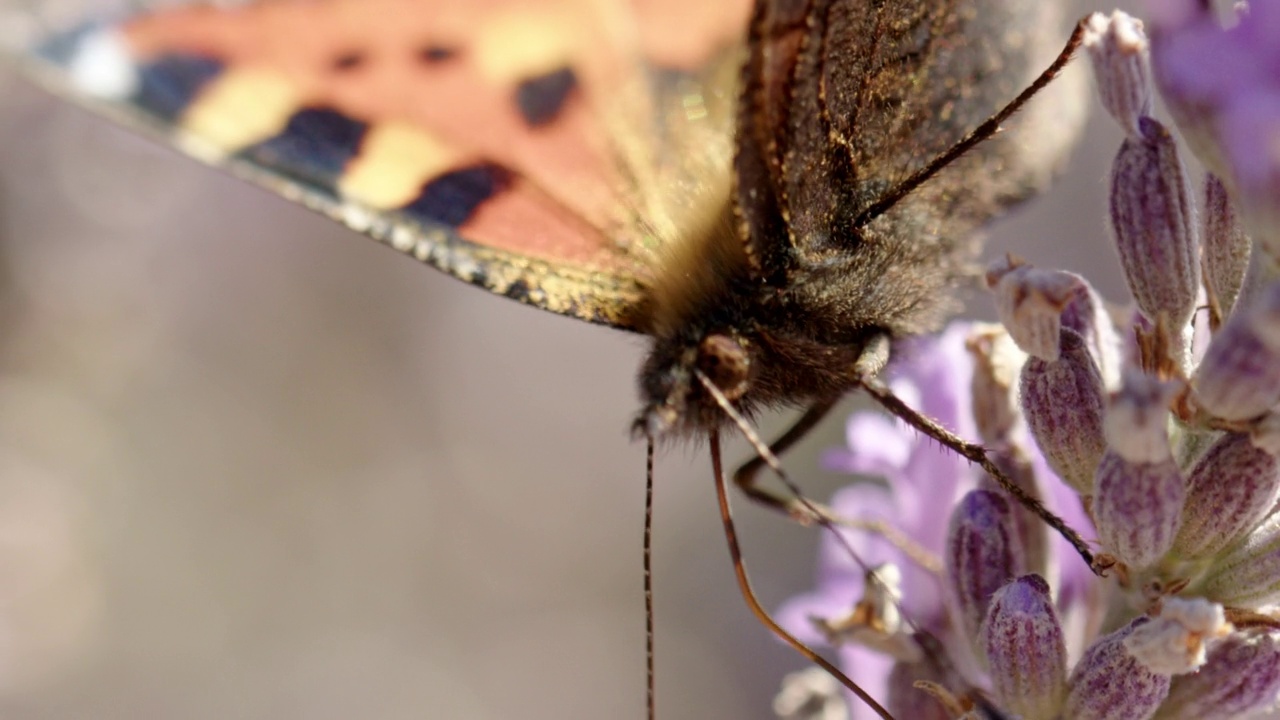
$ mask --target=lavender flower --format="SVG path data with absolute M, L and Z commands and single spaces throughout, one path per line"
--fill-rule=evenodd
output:
M 1103 107 L 1120 123 L 1130 137 L 1142 136 L 1141 119 L 1150 115 L 1152 101 L 1146 50 L 1146 40 L 1142 23 L 1118 11 L 1108 19 L 1097 13 L 1087 19 L 1083 44 L 1090 54 Z
M 1273 2 L 1254 2 L 1238 5 L 1228 28 L 1213 11 L 1212 3 L 1198 3 L 1185 0 L 1151 0 L 1153 72 L 1159 88 L 1189 145 L 1202 162 L 1234 191 L 1251 232 L 1274 253 L 1280 246 L 1280 202 L 1280 156 L 1275 149 L 1280 130 L 1280 42 L 1276 42 L 1280 26 L 1280 6 Z
M 1172 387 L 1131 369 L 1126 375 L 1124 387 L 1112 396 L 1104 425 L 1108 448 L 1097 469 L 1093 513 L 1103 545 L 1130 568 L 1147 568 L 1164 556 L 1172 545 L 1180 524 L 1186 493 L 1186 483 L 1172 455 L 1167 433 L 1168 415 L 1167 408 L 1173 397 Z
M 817 589 L 784 607 L 783 624 L 809 641 L 836 644 L 842 665 L 899 718 L 981 716 L 983 708 L 1026 720 L 1227 720 L 1274 712 L 1280 692 L 1280 505 L 1280 279 L 1280 231 L 1280 173 L 1280 121 L 1262 145 L 1272 103 L 1280 107 L 1280 5 L 1253 3 L 1224 31 L 1197 0 L 1163 0 L 1154 14 L 1155 75 L 1182 133 L 1223 181 L 1208 177 L 1203 195 L 1190 192 L 1174 131 L 1153 117 L 1143 24 L 1121 14 L 1089 19 L 1087 44 L 1105 105 L 1127 134 L 1112 175 L 1112 233 L 1138 309 L 1129 328 L 1116 328 L 1086 278 L 1009 259 L 994 264 L 987 277 L 1004 328 L 958 326 L 908 346 L 890 369 L 903 398 L 968 438 L 981 437 L 995 462 L 1115 562 L 1109 577 L 1097 578 L 1057 539 L 1048 548 L 1024 509 L 964 464 L 877 415 L 856 414 L 848 424 L 848 449 L 828 454 L 828 468 L 884 477 L 890 486 L 860 484 L 840 492 L 832 506 L 850 522 L 844 533 L 859 559 L 838 543 L 825 539 Z M 1233 137 L 1242 116 L 1259 122 Z M 959 351 L 965 335 L 976 363 Z M 1205 199 L 1203 222 L 1198 219 L 1196 196 Z M 1252 252 L 1251 234 L 1268 252 Z
M 1203 216 L 1203 270 L 1206 292 L 1210 305 L 1212 329 L 1216 330 L 1222 319 L 1231 312 L 1243 286 L 1251 252 L 1251 244 L 1241 224 L 1227 189 L 1217 177 L 1208 174 L 1205 182 Z
M 1193 379 L 1196 403 L 1206 411 L 1222 419 L 1246 421 L 1264 414 L 1280 400 L 1280 284 L 1273 284 L 1259 292 L 1253 303 L 1233 313 L 1209 347 Z
M 1168 693 L 1171 680 L 1170 676 L 1152 671 L 1136 659 L 1126 646 L 1125 640 L 1135 631 L 1151 620 L 1145 617 L 1139 617 L 1123 628 L 1100 639 L 1092 644 L 1077 664 L 1070 677 L 1068 694 L 1063 707 L 1063 713 L 1066 717 L 1096 720 L 1145 720 L 1154 714 Z
M 1085 496 L 1092 495 L 1095 475 L 1106 446 L 1103 428 L 1104 400 L 1105 387 L 1098 367 L 1082 337 L 1070 330 L 1063 330 L 1059 338 L 1060 358 L 1051 362 L 1032 357 L 1022 369 L 1020 391 L 1023 410 L 1032 433 L 1053 470 L 1075 490 Z
M 966 648 L 944 662 L 955 673 L 981 674 L 969 649 L 980 645 L 966 633 L 957 633 L 941 576 L 948 521 L 956 502 L 978 483 L 977 473 L 968 463 L 902 425 L 874 413 L 856 413 L 848 422 L 848 448 L 829 452 L 823 463 L 832 470 L 888 478 L 889 488 L 862 482 L 840 491 L 830 504 L 837 514 L 864 528 L 840 530 L 859 557 L 853 560 L 842 543 L 825 536 L 821 544 L 817 588 L 786 603 L 776 614 L 782 625 L 803 640 L 820 645 L 837 643 L 841 666 L 863 687 L 884 688 L 887 706 L 898 717 L 915 718 L 940 707 L 934 699 L 911 686 L 914 679 L 937 679 L 937 665 L 913 635 L 918 631 L 928 632 L 943 644 Z M 895 392 L 967 438 L 977 438 L 970 393 L 973 362 L 965 348 L 968 337 L 980 337 L 985 330 L 958 323 L 938 337 L 921 338 L 904 348 L 891 385 Z M 903 623 L 882 623 L 879 632 L 863 626 L 860 633 L 840 621 L 856 617 L 855 606 L 877 605 L 882 590 L 865 578 L 869 567 L 896 586 Z M 1085 593 L 1089 573 L 1079 562 L 1048 562 L 1064 569 L 1055 578 L 1061 597 L 1071 604 Z M 1060 482 L 1046 492 L 1076 527 L 1091 532 L 1078 502 Z M 1042 457 L 1026 450 L 1031 473 L 1037 480 L 1052 477 Z M 1055 536 L 1050 552 L 1065 561 L 1071 549 Z M 982 490 L 981 497 L 1009 511 L 1010 502 Z M 849 717 L 863 717 L 866 709 L 853 705 Z M 997 585 L 986 590 L 987 598 L 980 609 L 983 614 Z M 966 624 L 976 632 L 981 617 Z M 1019 571 L 1011 570 L 1004 579 L 1012 579 Z
M 1258 526 L 1280 497 L 1280 466 L 1275 455 L 1256 446 L 1249 436 L 1239 433 L 1226 433 L 1216 440 L 1195 464 L 1188 477 L 1186 507 L 1174 548 L 1181 557 L 1198 558 L 1214 555 L 1233 544 L 1251 529 Z
M 887 477 L 891 488 L 861 483 L 839 491 L 830 504 L 835 513 L 865 525 L 870 531 L 841 530 L 843 537 L 858 552 L 858 561 L 850 557 L 842 543 L 828 536 L 821 541 L 817 589 L 790 601 L 776 614 L 780 622 L 805 642 L 824 644 L 832 639 L 814 619 L 824 620 L 828 627 L 849 616 L 857 603 L 879 592 L 865 581 L 868 568 L 892 566 L 900 578 L 901 611 L 923 630 L 942 630 L 947 621 L 937 574 L 951 506 L 977 479 L 965 461 L 877 413 L 853 414 L 847 425 L 848 448 L 828 452 L 823 464 L 830 469 L 855 474 Z M 976 437 L 967 385 L 971 361 L 964 348 L 968 327 L 959 324 L 938 337 L 925 339 L 903 351 L 913 362 L 897 366 L 900 372 L 890 385 L 897 394 L 966 437 Z M 870 649 L 862 642 L 839 645 L 840 664 L 868 687 L 885 687 L 896 662 L 917 659 L 912 657 L 895 657 Z M 888 628 L 891 634 L 910 643 L 912 629 L 900 626 Z M 909 545 L 891 540 L 875 528 L 896 529 L 897 537 L 909 539 Z M 859 717 L 856 705 L 852 717 Z
M 993 694 L 1003 707 L 1026 720 L 1053 720 L 1057 715 L 1066 694 L 1066 649 L 1064 635 L 1055 611 L 1048 583 L 1038 575 L 1027 575 L 1007 584 L 994 596 L 982 633 L 983 648 L 990 666 Z
M 992 599 L 996 592 L 1022 572 L 1024 565 L 1021 546 L 1017 541 L 1010 505 L 997 491 L 975 490 L 965 496 L 952 514 L 945 551 L 946 588 L 953 604 L 952 617 L 960 624 L 963 637 L 973 639 L 978 637 Z
M 1245 716 L 1272 703 L 1280 693 L 1280 642 L 1274 634 L 1265 632 L 1239 632 L 1217 644 L 1208 655 L 1202 668 L 1194 674 L 1184 674 L 1174 678 L 1168 697 L 1156 716 L 1158 720 L 1221 720 Z

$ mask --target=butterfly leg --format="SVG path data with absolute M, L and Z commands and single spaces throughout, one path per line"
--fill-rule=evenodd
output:
M 759 471 L 769 463 L 769 458 L 762 452 L 744 464 L 734 473 L 733 479 L 736 486 L 752 500 L 765 506 L 784 512 L 802 524 L 816 524 L 824 520 L 839 524 L 839 518 L 822 506 L 801 498 L 796 494 L 781 494 L 760 486 L 757 478 Z M 841 396 L 837 395 L 814 402 L 795 423 L 768 447 L 770 456 L 775 458 L 785 452 L 808 433 L 827 416 Z M 890 343 L 887 335 L 877 335 L 869 341 L 860 354 L 855 365 L 855 376 L 859 378 L 876 377 L 888 363 Z
M 758 474 L 768 463 L 762 454 L 758 454 L 740 467 L 733 475 L 733 483 L 751 500 L 765 506 L 785 513 L 802 524 L 808 525 L 820 523 L 819 514 L 829 520 L 835 519 L 826 508 L 815 503 L 802 501 L 795 495 L 774 491 L 759 484 Z M 833 397 L 813 403 L 790 428 L 768 446 L 770 453 L 775 457 L 785 452 L 808 433 L 823 419 L 827 416 L 839 398 Z
M 1011 480 L 1005 472 L 998 466 L 981 445 L 966 441 L 933 419 L 916 411 L 895 395 L 877 376 L 867 376 L 860 380 L 861 386 L 870 397 L 892 414 L 922 433 L 982 468 L 1017 502 L 1037 516 L 1070 543 L 1095 574 L 1104 575 L 1110 564 L 1102 558 L 1096 558 L 1083 538 L 1063 520 L 1044 506 L 1041 502 Z
M 863 702 L 867 708 L 884 720 L 894 720 L 893 716 L 863 689 L 836 666 L 783 628 L 762 606 L 752 587 L 737 538 L 737 532 L 730 508 L 721 456 L 718 430 L 713 428 L 709 434 L 709 443 L 718 503 L 724 530 L 740 592 L 751 611 L 762 624 L 803 656 L 823 669 Z M 803 422 L 803 416 L 796 426 Z M 806 415 L 812 413 L 812 408 Z

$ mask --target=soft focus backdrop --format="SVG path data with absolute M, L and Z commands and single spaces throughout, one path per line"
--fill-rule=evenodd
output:
M 81 718 L 464 719 L 642 718 L 644 705 L 644 643 L 640 561 L 644 451 L 627 437 L 643 340 L 530 309 L 461 284 L 294 206 L 195 164 L 45 95 L 0 68 L 0 716 L 10 720 Z M 803 664 L 750 617 L 735 589 L 715 506 L 704 450 L 667 452 L 657 469 L 656 572 L 660 718 L 770 718 L 768 704 L 782 674 Z M 988 258 L 1011 249 L 1039 264 L 1083 271 L 1112 299 L 1125 300 L 1104 224 L 1107 163 L 1120 142 L 1117 129 L 1094 115 L 1067 178 L 1052 194 L 995 227 Z M 815 534 L 738 501 L 746 553 L 761 596 L 772 607 L 809 583 Z M 846 480 L 817 469 L 818 451 L 841 441 L 843 411 L 787 460 L 805 487 L 821 498 Z M 970 313 L 990 317 L 989 301 L 979 296 Z M 1072 4 L 1070 15 L 1103 7 Z

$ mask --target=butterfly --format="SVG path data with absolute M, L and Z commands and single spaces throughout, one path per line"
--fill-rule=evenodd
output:
M 655 439 L 710 436 L 732 419 L 775 407 L 802 406 L 811 425 L 843 394 L 867 385 L 895 339 L 933 328 L 954 307 L 949 292 L 972 272 L 974 227 L 1045 185 L 1071 134 L 1040 117 L 1031 154 L 1007 132 L 909 184 L 1037 76 L 1057 38 L 1052 8 L 993 0 L 969 3 L 739 2 L 687 7 L 668 2 L 472 3 L 332 0 L 251 4 L 233 10 L 191 9 L 157 12 L 117 25 L 88 25 L 40 45 L 37 74 L 68 95 L 469 282 L 526 304 L 650 337 L 652 350 L 641 371 L 637 433 Z

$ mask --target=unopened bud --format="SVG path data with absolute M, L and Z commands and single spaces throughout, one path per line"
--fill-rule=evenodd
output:
M 1241 433 L 1229 433 L 1220 437 L 1196 462 L 1188 477 L 1187 494 L 1182 524 L 1174 544 L 1175 551 L 1187 558 L 1207 557 L 1219 552 L 1253 529 L 1273 507 L 1280 494 L 1280 467 L 1275 456 L 1256 446 L 1249 436 Z
M 1109 17 L 1096 13 L 1087 18 L 1083 44 L 1089 53 L 1103 106 L 1129 135 L 1136 136 L 1140 133 L 1138 119 L 1151 114 L 1151 88 L 1147 58 L 1148 46 L 1142 22 L 1118 10 Z
M 979 482 L 979 489 L 995 492 L 1005 498 L 1009 503 L 1013 530 L 1022 553 L 1025 571 L 1047 577 L 1053 560 L 1051 549 L 1049 528 L 1040 517 L 1026 508 L 1015 499 L 990 476 L 985 474 Z M 993 461 L 1012 483 L 1023 491 L 1027 497 L 1043 501 L 1043 493 L 1037 477 L 1034 463 L 1024 450 L 1016 444 L 1008 443 L 991 448 L 990 452 Z
M 1209 652 L 1205 663 L 1197 672 L 1174 677 L 1168 697 L 1156 716 L 1157 720 L 1230 720 L 1247 717 L 1258 717 L 1255 713 L 1272 707 L 1280 693 L 1280 645 L 1275 634 L 1270 632 L 1237 632 L 1215 644 Z
M 1138 307 L 1153 323 L 1164 316 L 1175 341 L 1181 338 L 1195 310 L 1200 282 L 1199 271 L 1198 227 L 1195 221 L 1188 178 L 1171 134 L 1157 121 L 1145 117 L 1140 120 L 1140 135 L 1125 140 L 1113 164 L 1111 180 L 1111 221 L 1122 266 Z
M 1230 420 L 1249 420 L 1262 415 L 1280 402 L 1280 282 L 1275 282 L 1261 291 L 1248 307 L 1239 308 L 1213 338 L 1198 368 L 1193 381 L 1196 402 L 1203 408 L 1219 418 Z
M 1026 363 L 1021 374 L 1020 391 L 1023 413 L 1030 429 L 1048 464 L 1061 479 L 1083 496 L 1093 494 L 1094 477 L 1106 445 L 1103 433 L 1104 399 L 1104 386 L 1096 364 L 1081 337 L 1073 331 L 1063 329 L 1060 340 L 1062 353 L 1059 359 L 1051 362 L 1032 357 Z
M 983 645 L 988 662 L 993 692 L 1002 709 L 1026 720 L 1051 720 L 1057 718 L 1066 689 L 1066 650 L 1063 632 L 1056 615 L 1048 584 L 1038 575 L 1025 575 L 1005 585 L 994 595 L 982 632 Z
M 1280 515 L 1272 514 L 1268 519 L 1228 552 L 1215 560 L 1201 589 L 1200 595 L 1228 606 L 1247 609 L 1257 609 L 1280 601 Z
M 992 445 L 1009 442 L 1014 429 L 1019 425 L 1021 416 L 1016 397 L 1016 388 L 1019 372 L 1027 356 L 1014 343 L 1005 328 L 997 325 L 978 325 L 967 340 L 966 346 L 975 361 L 971 386 L 973 402 L 973 414 L 981 439 L 985 444 Z
M 1068 682 L 1069 689 L 1061 718 L 1090 718 L 1110 720 L 1145 720 L 1151 717 L 1169 692 L 1170 676 L 1153 672 L 1131 655 L 1123 641 L 1137 628 L 1150 621 L 1148 617 L 1139 617 L 1123 628 L 1100 639 L 1088 648 L 1076 665 Z
M 1206 285 L 1214 293 L 1222 318 L 1230 315 L 1243 286 L 1251 252 L 1251 243 L 1245 232 L 1225 187 L 1217 177 L 1211 174 L 1206 176 L 1204 217 L 1203 256 Z
M 947 581 L 958 626 L 970 642 L 977 643 L 979 630 L 995 591 L 1022 572 L 1023 562 L 1012 525 L 1009 505 L 1001 495 L 988 491 L 976 490 L 968 493 L 953 510 L 948 531 L 944 557 Z
M 1178 529 L 1185 500 L 1185 482 L 1176 463 L 1171 459 L 1155 463 L 1133 463 L 1113 451 L 1107 451 L 1098 468 L 1093 506 L 1094 518 L 1099 537 L 1105 547 L 1118 558 L 1133 569 L 1147 568 L 1164 556 L 1172 546 Z

